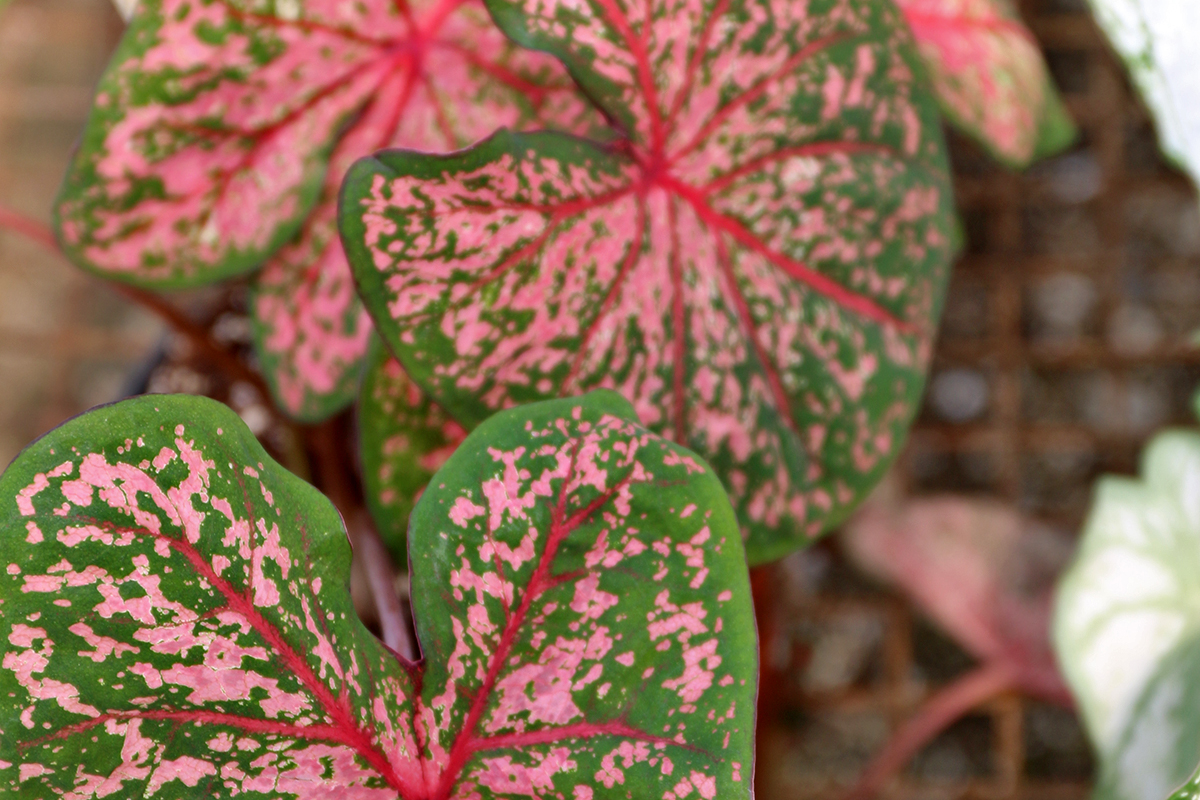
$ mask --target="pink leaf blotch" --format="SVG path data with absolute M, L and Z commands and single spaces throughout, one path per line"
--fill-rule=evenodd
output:
M 144 0 L 100 86 L 94 112 L 59 201 L 59 227 L 66 250 L 82 264 L 112 278 L 146 286 L 171 287 L 206 283 L 264 266 L 253 301 L 259 350 L 282 409 L 306 419 L 323 417 L 352 400 L 371 327 L 357 299 L 336 230 L 336 195 L 351 161 L 382 147 L 411 147 L 440 153 L 466 146 L 502 126 L 535 126 L 572 130 L 582 123 L 586 106 L 555 59 L 514 47 L 491 23 L 479 0 L 403 0 L 255 2 L 251 0 Z
M 897 454 L 920 394 L 952 251 L 950 191 L 935 105 L 915 76 L 920 70 L 905 24 L 890 4 L 838 0 L 819 13 L 791 0 L 714 0 L 683 7 L 660 0 L 586 0 L 582 3 L 488 0 L 497 23 L 518 42 L 556 55 L 613 124 L 616 140 L 603 145 L 563 134 L 501 132 L 465 151 L 445 157 L 390 150 L 352 166 L 344 188 L 339 222 L 359 291 L 381 333 L 415 382 L 468 427 L 497 408 L 597 387 L 614 388 L 631 401 L 643 423 L 702 453 L 720 474 L 738 510 L 752 563 L 779 557 L 843 517 Z
M 355 616 L 348 590 L 350 547 L 338 514 L 316 491 L 271 461 L 234 413 L 208 399 L 156 396 L 127 401 L 77 418 L 30 447 L 0 478 L 0 551 L 7 566 L 0 583 L 0 792 L 23 797 L 265 797 L 298 800 L 482 800 L 517 797 L 749 798 L 756 663 L 748 584 L 736 521 L 717 480 L 699 458 L 632 423 L 629 405 L 610 393 L 505 411 L 480 427 L 437 474 L 413 514 L 414 605 L 423 661 L 405 662 L 372 636 Z M 478 511 L 454 514 L 461 500 Z
M 1035 37 L 1022 23 L 1010 0 L 900 0 L 899 4 L 912 29 L 922 56 L 928 66 L 944 111 L 953 122 L 981 142 L 1003 162 L 1022 168 L 1038 157 L 1063 148 L 1075 138 L 1075 129 L 1063 109 Z

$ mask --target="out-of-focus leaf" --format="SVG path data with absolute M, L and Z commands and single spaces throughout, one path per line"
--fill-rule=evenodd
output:
M 1000 161 L 1017 169 L 1027 166 L 1036 159 L 1057 153 L 1072 143 L 1078 134 L 1059 97 L 1033 34 L 1023 25 L 1010 0 L 899 0 L 933 79 L 944 113 L 953 123 L 980 142 Z
M 1089 0 L 1097 18 L 1114 48 L 1124 61 L 1132 79 L 1155 119 L 1161 148 L 1168 157 L 1200 184 L 1200 51 L 1197 47 L 1197 33 L 1200 29 L 1200 4 L 1192 0 Z
M 898 587 L 966 650 L 982 661 L 1008 665 L 1024 692 L 1061 702 L 1070 695 L 1058 672 L 1049 639 L 1051 600 L 1054 583 L 1069 554 L 1069 545 L 1053 531 L 1022 517 L 1015 509 L 998 502 L 950 496 L 910 500 L 897 505 L 871 501 L 845 525 L 844 539 L 855 562 L 884 581 Z
M 1054 624 L 1055 648 L 1100 759 L 1096 797 L 1105 800 L 1161 800 L 1190 776 L 1200 760 L 1200 432 L 1177 430 L 1158 435 L 1144 451 L 1141 479 L 1106 477 L 1099 481 L 1076 561 L 1061 582 Z

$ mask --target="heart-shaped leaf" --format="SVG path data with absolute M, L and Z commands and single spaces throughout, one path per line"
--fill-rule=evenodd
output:
M 377 339 L 368 358 L 368 365 L 357 410 L 359 423 L 359 452 L 362 464 L 364 491 L 369 509 L 382 539 L 400 564 L 407 563 L 406 540 L 409 516 L 414 504 L 435 474 L 462 441 L 467 432 L 419 390 Z
M 1053 637 L 1060 664 L 1073 691 L 1100 761 L 1097 797 L 1112 800 L 1162 800 L 1193 773 L 1200 758 L 1200 490 L 1200 431 L 1170 431 L 1155 438 L 1143 453 L 1142 480 L 1105 477 L 1098 485 L 1077 558 L 1059 587 Z
M 520 43 L 556 54 L 627 138 L 608 146 L 564 135 L 500 133 L 464 152 L 442 157 L 393 150 L 354 165 L 344 187 L 340 224 L 359 290 L 376 324 L 412 378 L 468 427 L 496 408 L 599 386 L 618 388 L 634 405 L 644 423 L 704 453 L 727 484 L 747 535 L 751 562 L 774 559 L 838 521 L 880 476 L 900 446 L 920 393 L 951 255 L 950 193 L 936 110 L 913 73 L 919 71 L 904 22 L 890 4 L 837 0 L 810 7 L 787 0 L 713 0 L 692 6 L 611 0 L 572 3 L 495 0 L 488 5 L 501 27 Z
M 1156 122 L 1160 145 L 1166 155 L 1200 185 L 1200 60 L 1196 48 L 1196 31 L 1200 29 L 1200 5 L 1191 0 L 1089 0 L 1098 21 L 1125 64 Z
M 128 401 L 75 419 L 30 447 L 0 479 L 0 546 L 6 568 L 0 582 L 0 791 L 23 797 L 304 798 L 436 800 L 540 795 L 569 798 L 749 797 L 756 666 L 748 582 L 734 515 L 715 477 L 692 455 L 636 426 L 627 402 L 605 394 L 508 411 L 483 424 L 446 464 L 415 510 L 412 537 L 416 626 L 426 656 L 420 665 L 404 662 L 373 638 L 355 617 L 348 593 L 349 546 L 338 514 L 317 492 L 271 461 L 234 413 L 207 399 L 155 396 Z
M 980 142 L 1001 162 L 1019 168 L 1064 149 L 1074 141 L 1078 133 L 1055 89 L 1038 44 L 1032 33 L 1024 26 L 1010 0 L 898 0 L 932 76 L 945 115 L 960 128 Z
M 207 283 L 254 269 L 296 235 L 266 266 L 254 299 L 258 349 L 281 408 L 302 419 L 318 419 L 346 405 L 354 395 L 370 332 L 369 322 L 355 295 L 336 230 L 336 197 L 343 175 L 353 160 L 382 147 L 399 146 L 438 151 L 462 148 L 502 126 L 532 125 L 574 130 L 588 119 L 587 107 L 556 60 L 514 47 L 491 23 L 479 0 L 367 0 L 358 4 L 326 0 L 144 0 L 101 83 L 94 111 L 59 200 L 58 217 L 64 247 L 78 262 L 106 276 L 141 285 L 166 288 Z

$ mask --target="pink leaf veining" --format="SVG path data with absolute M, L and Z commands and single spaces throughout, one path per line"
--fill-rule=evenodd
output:
M 351 161 L 382 147 L 401 146 L 441 152 L 465 146 L 503 126 L 539 125 L 573 130 L 584 123 L 585 108 L 556 60 L 511 46 L 476 0 L 371 0 L 359 4 L 312 0 L 270 3 L 247 0 L 145 0 L 100 87 L 85 141 L 60 198 L 59 228 L 68 251 L 83 264 L 110 277 L 143 285 L 167 287 L 207 283 L 267 264 L 255 296 L 260 354 L 283 409 L 304 419 L 325 416 L 351 399 L 371 328 L 355 295 L 335 227 L 337 189 Z
M 343 196 L 341 223 L 356 282 L 377 326 L 414 380 L 461 422 L 469 425 L 496 408 L 601 386 L 615 388 L 632 401 L 643 423 L 705 454 L 726 483 L 745 529 L 752 562 L 778 557 L 844 516 L 897 453 L 920 392 L 951 253 L 949 188 L 935 109 L 914 76 L 914 55 L 904 23 L 889 5 L 840 0 L 819 13 L 791 0 L 714 0 L 686 5 L 595 0 L 579 3 L 494 0 L 488 5 L 503 30 L 519 42 L 557 55 L 615 126 L 619 141 L 603 145 L 563 135 L 500 133 L 464 152 L 442 157 L 392 150 L 352 167 Z
M 439 472 L 413 515 L 414 608 L 424 659 L 411 664 L 385 648 L 355 617 L 348 590 L 350 552 L 345 530 L 330 502 L 268 458 L 235 414 L 210 400 L 153 395 L 101 409 L 73 421 L 29 448 L 0 479 L 0 642 L 0 792 L 25 797 L 287 798 L 294 800 L 489 800 L 516 796 L 609 799 L 749 798 L 756 664 L 748 584 L 736 521 L 718 482 L 698 458 L 631 423 L 629 405 L 610 394 L 507 411 L 480 427 Z
M 1057 95 L 1039 47 L 1032 33 L 1022 24 L 1010 0 L 898 0 L 932 75 L 943 108 L 949 118 L 983 143 L 1004 162 L 1021 168 L 1036 158 L 1067 146 L 1077 134 Z

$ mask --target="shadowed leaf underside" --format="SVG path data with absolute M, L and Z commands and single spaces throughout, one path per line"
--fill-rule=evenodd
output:
M 900 0 L 899 4 L 912 29 L 920 51 L 932 77 L 944 113 L 957 126 L 978 141 L 1000 161 L 1015 168 L 1022 168 L 1039 158 L 1051 155 L 1070 145 L 1078 132 L 1062 104 L 1034 36 L 1022 23 L 1010 0 Z
M 377 339 L 371 350 L 357 408 L 359 437 L 358 450 L 362 465 L 364 494 L 377 529 L 398 564 L 407 565 L 406 539 L 410 512 L 431 479 L 466 436 L 466 432 L 416 386 L 382 344 Z
M 889 5 L 838 0 L 806 5 L 788 0 L 626 3 L 619 0 L 527 4 L 496 1 L 488 5 L 498 23 L 515 41 L 559 56 L 622 137 L 604 145 L 562 134 L 501 132 L 468 150 L 444 158 L 394 150 L 357 163 L 348 174 L 339 218 L 360 295 L 390 347 L 421 387 L 468 428 L 495 408 L 600 387 L 614 388 L 631 400 L 642 422 L 706 455 L 728 488 L 746 533 L 752 563 L 778 558 L 841 519 L 882 473 L 900 446 L 920 393 L 952 250 L 950 196 L 936 109 L 914 76 L 915 55 L 903 21 Z
M 280 406 L 295 417 L 317 420 L 348 404 L 355 394 L 371 326 L 356 296 L 336 230 L 336 194 L 351 161 L 382 147 L 407 147 L 438 152 L 461 148 L 504 126 L 546 126 L 571 130 L 580 124 L 586 108 L 555 59 L 516 48 L 492 25 L 481 3 L 467 0 L 370 0 L 360 3 L 311 0 L 146 0 L 140 6 L 103 80 L 83 142 L 58 202 L 61 240 L 75 260 L 107 277 L 146 286 L 167 288 L 208 283 L 265 265 L 254 298 L 258 350 Z
M 26 450 L 0 479 L 0 548 L 6 568 L 0 580 L 0 792 L 29 799 L 122 797 L 383 800 L 483 800 L 513 796 L 587 798 L 749 797 L 755 671 L 753 625 L 740 536 L 719 483 L 694 456 L 630 423 L 631 410 L 616 396 L 592 396 L 504 413 L 482 426 L 439 473 L 414 513 L 414 605 L 424 661 L 408 664 L 378 642 L 355 617 L 348 591 L 350 549 L 339 516 L 324 497 L 271 461 L 233 412 L 206 399 L 153 396 L 97 410 L 65 425 Z

